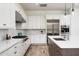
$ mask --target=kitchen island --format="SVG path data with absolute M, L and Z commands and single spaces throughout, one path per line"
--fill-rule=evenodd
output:
M 54 38 L 64 38 L 60 36 L 48 36 L 48 40 L 49 48 L 49 52 L 51 56 L 79 56 L 79 41 L 78 37 L 72 37 L 68 40 L 64 41 L 60 40 L 62 41 L 55 40 Z

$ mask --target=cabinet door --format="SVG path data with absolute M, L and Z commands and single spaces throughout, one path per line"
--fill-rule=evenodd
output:
M 40 29 L 41 24 L 40 20 L 41 22 L 40 16 L 34 16 L 34 20 L 35 18 L 34 23 L 35 23 L 34 28 L 36 29 Z
M 16 50 L 17 51 L 16 55 L 21 56 L 23 56 L 25 52 L 24 46 L 23 42 L 21 42 L 17 44 L 16 47 L 17 47 Z
M 28 24 L 27 15 L 25 20 L 26 22 L 21 24 L 21 29 L 27 29 L 28 28 Z
M 15 26 L 15 18 L 14 15 L 15 17 L 14 10 L 14 5 L 12 4 L 7 3 L 3 4 L 5 3 L 0 3 L 0 29 L 5 29 L 14 28 Z
M 25 41 L 27 42 L 20 41 L 22 42 L 19 42 L 15 47 L 17 48 L 14 50 L 17 50 L 13 53 L 15 53 L 15 56 L 23 56 L 27 50 L 30 45 L 30 43 L 31 43 L 29 39 L 27 40 Z
M 33 29 L 33 21 L 31 16 L 28 16 L 28 29 Z
M 9 8 L 8 9 L 9 5 L 7 4 L 5 4 L 1 3 L 0 6 L 0 28 L 4 27 L 4 28 L 9 26 L 8 24 L 10 17 L 9 19 L 10 15 Z
M 10 23 L 8 23 L 10 28 L 11 29 L 15 29 L 16 28 L 15 25 L 15 20 L 16 22 L 15 17 L 15 8 L 14 4 L 9 4 L 9 7 L 10 11 L 9 9 L 10 15 L 10 17 L 8 18 L 10 18 L 8 22 Z
M 40 28 L 42 29 L 46 29 L 46 17 L 44 16 L 40 16 Z
M 12 48 L 8 50 L 3 52 L 3 53 L 0 54 L 0 56 L 12 56 L 16 54 L 13 52 L 17 51 L 13 48 Z
M 33 34 L 32 36 L 31 34 L 31 39 L 32 43 L 41 43 L 40 39 L 41 41 L 40 34 Z
M 44 21 L 46 21 L 44 17 L 45 16 L 28 16 L 28 21 L 29 19 L 28 24 L 29 29 L 45 29 L 46 27 L 46 22 Z
M 36 35 L 31 35 L 32 44 L 33 43 L 46 43 L 46 35 L 44 34 L 38 34 Z
M 16 56 L 18 51 L 17 50 L 17 46 L 16 45 L 12 47 L 0 54 L 0 56 Z
M 37 29 L 37 24 L 38 26 L 37 21 L 37 17 L 33 16 L 28 16 L 28 28 L 31 29 Z
M 40 43 L 46 43 L 46 34 L 40 34 L 40 41 L 39 39 Z
M 39 43 L 39 41 L 40 37 L 37 35 L 31 35 L 32 44 L 33 43 Z
M 29 38 L 28 40 L 26 40 L 25 44 L 24 42 L 25 46 L 24 44 L 25 51 L 25 53 L 31 44 L 31 42 Z
M 25 52 L 22 45 L 22 42 L 17 43 L 15 46 L 12 47 L 0 54 L 0 56 L 20 56 L 24 55 Z

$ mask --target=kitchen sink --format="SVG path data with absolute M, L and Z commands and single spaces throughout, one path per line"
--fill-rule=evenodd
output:
M 54 38 L 55 40 L 60 41 L 65 41 L 65 39 L 61 38 Z

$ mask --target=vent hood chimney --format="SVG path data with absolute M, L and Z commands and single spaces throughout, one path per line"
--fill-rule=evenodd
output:
M 16 19 L 16 23 L 25 23 L 26 22 L 22 16 L 21 14 L 16 11 L 15 15 L 16 13 L 15 17 Z

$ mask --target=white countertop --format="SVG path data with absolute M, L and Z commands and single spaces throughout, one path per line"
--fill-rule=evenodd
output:
M 6 50 L 15 44 L 24 39 L 11 39 L 9 40 L 5 40 L 0 42 L 0 53 Z
M 60 36 L 48 36 L 49 38 L 61 48 L 79 48 L 79 37 L 72 37 L 68 40 L 64 41 L 59 41 L 52 39 L 55 38 L 63 38 Z

